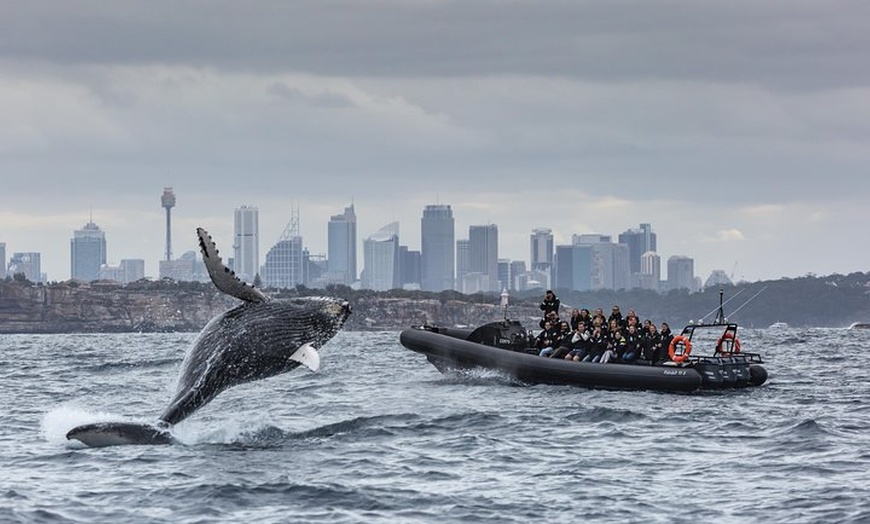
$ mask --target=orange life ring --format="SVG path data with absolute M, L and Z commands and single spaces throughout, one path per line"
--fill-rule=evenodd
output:
M 668 347 L 669 357 L 675 362 L 679 363 L 687 360 L 691 351 L 691 343 L 688 337 L 682 335 L 678 335 L 673 337 Z M 685 348 L 681 355 L 676 355 L 675 352 L 676 345 L 681 342 L 684 344 Z
M 739 338 L 736 338 L 734 333 L 730 331 L 727 331 L 719 338 L 716 347 L 716 353 L 729 354 L 735 354 L 740 353 L 741 347 Z M 722 351 L 723 343 L 726 340 L 733 340 L 731 347 L 731 351 Z

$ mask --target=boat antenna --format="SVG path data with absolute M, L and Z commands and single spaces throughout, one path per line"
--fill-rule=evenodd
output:
M 725 318 L 723 306 L 723 300 L 724 290 L 721 286 L 719 289 L 719 303 L 718 312 L 716 317 L 715 324 L 721 325 L 725 323 Z
M 738 312 L 744 307 L 747 305 L 758 296 L 767 289 L 768 286 L 766 286 L 756 293 L 740 306 L 733 312 L 732 311 L 732 315 L 737 313 Z
M 720 287 L 720 305 L 712 310 L 702 317 L 701 316 L 701 321 L 703 321 L 711 315 L 715 313 L 719 313 L 722 312 L 723 305 L 727 304 L 732 300 L 741 294 L 746 288 L 741 289 L 727 300 L 722 303 L 722 295 L 723 291 Z M 717 318 L 716 323 L 719 323 L 719 315 L 717 314 Z
M 504 288 L 500 296 L 501 298 L 501 306 L 504 312 L 504 320 L 507 321 L 508 319 L 507 311 L 509 302 L 509 294 L 506 288 Z

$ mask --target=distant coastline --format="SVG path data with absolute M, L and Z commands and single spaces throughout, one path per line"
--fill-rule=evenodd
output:
M 36 284 L 26 281 L 7 279 L 0 282 L 0 334 L 134 332 L 196 332 L 216 315 L 236 305 L 238 301 L 218 291 L 209 283 L 142 280 L 125 286 L 107 281 Z M 744 327 L 765 328 L 775 322 L 786 322 L 791 328 L 812 327 L 848 327 L 855 322 L 870 322 L 870 273 L 847 274 L 740 284 L 725 287 L 726 314 Z M 345 328 L 352 331 L 397 330 L 427 322 L 440 325 L 478 325 L 504 317 L 498 295 L 465 295 L 451 291 L 437 293 L 399 290 L 379 292 L 337 286 L 326 290 L 298 289 L 271 293 L 278 296 L 326 294 L 342 296 L 350 300 L 354 311 Z M 667 321 L 675 328 L 709 314 L 718 306 L 718 287 L 700 293 L 674 292 L 663 294 L 640 290 L 624 291 L 566 292 L 557 290 L 567 316 L 571 307 L 606 308 L 613 304 L 635 309 L 641 318 L 649 318 L 656 322 Z M 513 294 L 507 313 L 509 317 L 520 320 L 530 328 L 536 327 L 541 291 Z

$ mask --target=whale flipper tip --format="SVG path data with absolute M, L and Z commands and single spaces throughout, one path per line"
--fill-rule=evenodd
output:
M 218 289 L 227 294 L 248 302 L 264 302 L 270 298 L 257 288 L 240 280 L 230 268 L 223 264 L 213 239 L 203 227 L 197 227 L 197 234 L 203 261 L 213 283 Z

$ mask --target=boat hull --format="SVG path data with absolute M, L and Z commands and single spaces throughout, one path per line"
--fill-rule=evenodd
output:
M 651 390 L 673 392 L 690 392 L 700 389 L 703 381 L 700 373 L 691 367 L 627 365 L 623 364 L 597 364 L 539 357 L 533 354 L 490 346 L 423 329 L 408 329 L 401 332 L 399 342 L 408 349 L 423 354 L 440 370 L 451 368 L 483 368 L 499 371 L 523 382 L 534 384 L 568 385 L 590 388 L 629 390 Z

